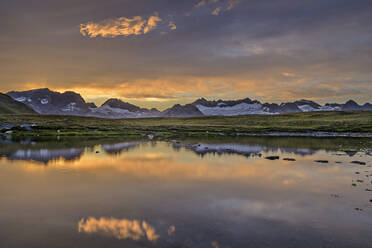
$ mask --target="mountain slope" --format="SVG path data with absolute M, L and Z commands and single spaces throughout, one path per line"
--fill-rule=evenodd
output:
M 74 115 L 83 115 L 89 112 L 89 106 L 81 96 L 81 95 L 71 91 L 68 91 L 63 93 L 55 92 L 46 88 L 44 89 L 39 89 L 27 91 L 19 92 L 13 91 L 6 94 L 10 96 L 14 99 L 27 105 L 37 112 L 43 114 L 51 114 Z
M 177 104 L 172 107 L 162 112 L 162 116 L 167 117 L 197 117 L 204 116 L 204 115 L 197 107 L 192 104 L 188 104 L 184 105 Z
M 109 99 L 98 108 L 90 107 L 90 113 L 87 115 L 94 116 L 112 118 L 130 118 L 151 117 L 156 117 L 160 116 L 160 111 L 154 108 L 150 110 L 145 108 L 141 108 L 137 106 L 121 100 L 112 98 L 113 99 Z
M 7 95 L 0 93 L 0 114 L 36 114 L 36 112 L 26 105 L 17 101 L 13 99 Z

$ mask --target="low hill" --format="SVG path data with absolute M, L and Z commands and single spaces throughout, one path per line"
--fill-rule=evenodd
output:
M 0 93 L 0 114 L 36 114 L 36 112 L 26 105 L 11 98 L 10 96 Z

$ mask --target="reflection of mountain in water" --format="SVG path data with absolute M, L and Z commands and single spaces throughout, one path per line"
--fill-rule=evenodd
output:
M 78 159 L 80 159 L 84 152 L 85 148 L 89 147 L 93 148 L 93 146 L 80 147 L 76 148 L 47 149 L 46 148 L 40 149 L 35 148 L 37 147 L 29 147 L 34 143 L 28 140 L 24 141 L 16 142 L 9 140 L 0 140 L 0 144 L 4 145 L 0 151 L 0 157 L 5 157 L 9 160 L 23 160 L 40 162 L 46 164 L 52 161 L 60 159 L 64 159 L 66 161 L 72 161 Z M 124 143 L 110 144 L 106 144 L 102 145 L 103 150 L 108 154 L 113 155 L 128 151 L 140 145 L 142 142 L 122 142 Z
M 107 153 L 110 154 L 120 154 L 124 151 L 129 151 L 129 150 L 138 146 L 142 143 L 140 142 L 125 142 L 121 143 L 113 144 L 108 144 L 102 145 L 103 150 Z
M 197 154 L 202 156 L 209 153 L 216 154 L 237 154 L 249 157 L 257 156 L 261 156 L 261 152 L 279 152 L 300 155 L 304 156 L 305 155 L 311 155 L 316 152 L 313 150 L 307 149 L 285 148 L 281 148 L 269 147 L 257 145 L 229 144 L 208 144 L 204 143 L 192 144 L 186 144 L 177 142 L 179 143 L 173 143 L 173 148 L 177 150 L 182 147 L 193 151 Z
M 81 157 L 84 151 L 84 148 L 71 148 L 69 149 L 50 149 L 30 150 L 32 149 L 25 150 L 21 149 L 14 152 L 6 155 L 6 157 L 10 160 L 31 160 L 33 161 L 42 162 L 46 164 L 49 162 L 54 160 L 63 159 L 67 161 L 71 161 L 77 159 Z

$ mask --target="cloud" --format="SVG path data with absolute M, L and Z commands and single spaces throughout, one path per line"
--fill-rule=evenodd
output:
M 297 76 L 293 73 L 287 72 L 283 72 L 280 74 L 286 77 L 294 77 Z
M 176 24 L 172 21 L 170 21 L 168 26 L 169 26 L 171 30 L 176 30 L 177 28 Z
M 220 247 L 218 242 L 217 241 L 213 241 L 212 243 L 211 241 L 211 246 L 214 248 L 219 248 Z
M 330 14 L 327 10 L 330 4 L 320 0 L 304 0 L 300 7 L 295 0 L 282 2 L 274 1 L 240 1 L 239 5 L 229 4 L 233 9 L 226 13 L 229 0 L 221 0 L 217 3 L 205 6 L 199 9 L 193 6 L 202 0 L 186 1 L 172 1 L 172 9 L 168 9 L 169 1 L 149 1 L 145 14 L 142 4 L 137 1 L 128 9 L 124 1 L 110 1 L 118 4 L 109 4 L 103 9 L 99 1 L 94 0 L 87 11 L 86 4 L 74 2 L 55 8 L 53 4 L 29 4 L 30 1 L 20 0 L 29 7 L 20 9 L 9 9 L 9 15 L 1 16 L 6 33 L 2 34 L 0 68 L 1 91 L 20 90 L 43 87 L 49 87 L 55 90 L 75 90 L 92 101 L 101 103 L 108 97 L 122 97 L 141 106 L 163 108 L 171 106 L 177 102 L 190 102 L 190 96 L 194 98 L 202 96 L 214 99 L 234 99 L 247 97 L 276 103 L 309 97 L 322 103 L 331 102 L 344 102 L 351 98 L 361 103 L 370 101 L 372 92 L 372 55 L 370 25 L 372 18 L 370 14 L 372 6 L 361 0 L 350 2 L 331 0 L 334 11 Z M 77 24 L 90 21 L 101 24 L 102 16 L 113 17 L 132 17 L 140 15 L 146 22 L 156 9 L 169 10 L 169 13 L 158 13 L 163 20 L 152 32 L 170 31 L 169 22 L 174 21 L 177 25 L 177 31 L 168 36 L 146 35 L 146 39 L 111 39 L 108 43 L 99 39 L 88 43 L 76 38 Z M 26 14 L 31 14 L 38 17 L 16 26 L 9 25 Z M 314 87 L 314 81 L 339 88 L 326 90 L 322 87 Z M 63 20 L 49 17 L 57 11 L 67 15 Z M 212 11 L 217 7 L 223 7 L 218 17 L 212 15 Z M 196 18 L 180 16 L 187 11 L 193 11 Z M 282 72 L 294 73 L 294 77 L 284 76 Z M 359 37 L 354 39 L 345 39 L 345 37 Z M 126 14 L 117 14 L 124 9 Z M 153 103 L 149 98 L 159 100 Z
M 239 5 L 240 0 L 203 0 L 194 5 L 194 7 L 199 8 L 206 6 L 213 7 L 212 15 L 218 15 L 223 11 L 229 11 L 233 9 L 238 3 Z
M 125 239 L 131 239 L 137 241 L 141 239 L 146 239 L 152 242 L 156 242 L 160 236 L 156 234 L 155 229 L 145 221 L 133 220 L 110 218 L 103 218 L 97 219 L 93 217 L 89 217 L 86 221 L 83 217 L 78 224 L 78 229 L 80 233 L 95 234 L 95 233 L 112 236 L 120 240 Z
M 240 3 L 240 0 L 229 0 L 227 4 L 228 4 L 226 9 L 228 10 L 232 10 L 236 5 Z
M 219 15 L 219 14 L 221 11 L 221 7 L 218 7 L 214 9 L 212 13 L 212 15 Z
M 197 8 L 199 8 L 204 6 L 208 3 L 207 2 L 206 0 L 203 0 L 199 2 L 194 6 Z
M 145 34 L 151 31 L 151 30 L 156 28 L 157 26 L 157 22 L 161 22 L 163 20 L 156 15 L 149 17 L 148 21 L 147 22 L 147 26 L 144 27 L 144 32 L 143 30 L 144 34 Z
M 176 229 L 174 225 L 171 225 L 168 230 L 168 234 L 169 236 L 173 235 Z
M 157 27 L 158 23 L 163 20 L 156 14 L 155 14 L 147 19 L 140 16 L 136 16 L 131 18 L 124 17 L 120 17 L 115 19 L 109 19 L 99 22 L 90 22 L 80 25 L 80 32 L 83 36 L 87 36 L 91 38 L 100 36 L 106 38 L 113 38 L 118 36 L 122 36 L 141 35 L 146 34 Z
M 196 4 L 195 7 L 199 8 L 209 4 L 214 4 L 220 2 L 220 0 L 208 0 L 210 1 L 206 0 L 202 0 Z

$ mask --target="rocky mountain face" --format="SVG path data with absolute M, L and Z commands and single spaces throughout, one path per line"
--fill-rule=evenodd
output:
M 87 107 L 92 108 L 97 108 L 96 104 L 92 102 L 90 102 L 86 104 L 89 106 Z
M 204 115 L 196 106 L 192 104 L 188 104 L 184 105 L 177 104 L 172 107 L 162 112 L 161 115 L 165 117 L 197 117 L 204 116 Z
M 361 110 L 372 110 L 372 104 L 368 103 L 360 105 L 351 99 L 344 104 L 332 103 L 328 103 L 323 106 L 313 101 L 305 100 L 301 100 L 279 104 L 271 103 L 262 103 L 258 101 L 247 98 L 239 100 L 226 100 L 209 101 L 203 98 L 197 100 L 189 104 L 183 105 L 177 104 L 161 112 L 155 108 L 151 109 L 142 108 L 119 99 L 108 99 L 105 103 L 98 107 L 93 103 L 86 103 L 84 99 L 78 94 L 70 91 L 63 93 L 54 92 L 48 89 L 38 89 L 21 92 L 10 92 L 6 94 L 18 102 L 23 103 L 39 113 L 44 114 L 96 116 L 96 117 L 113 118 L 135 118 L 158 117 L 189 117 L 212 116 L 228 116 L 258 114 L 276 114 L 301 112 L 324 111 Z
M 11 97 L 17 101 L 23 103 L 27 105 L 37 112 L 41 114 L 74 115 L 82 115 L 86 114 L 90 111 L 89 107 L 81 95 L 71 91 L 68 91 L 63 93 L 55 92 L 45 88 L 46 89 L 41 89 L 19 92 L 13 91 L 6 94 Z
M 0 114 L 36 114 L 36 112 L 32 109 L 26 105 L 22 103 L 15 100 L 9 96 L 4 94 L 0 93 Z

